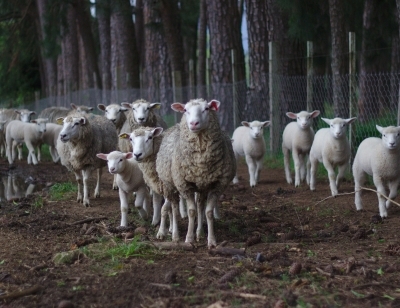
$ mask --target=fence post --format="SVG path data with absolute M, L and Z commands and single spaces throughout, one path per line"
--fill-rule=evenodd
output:
M 182 100 L 182 85 L 181 72 L 179 71 L 173 71 L 172 75 L 173 89 L 173 102 L 178 102 L 183 103 Z M 179 122 L 181 117 L 181 114 L 177 112 L 174 112 L 174 116 L 175 124 Z
M 307 41 L 307 109 L 305 109 L 309 112 L 313 110 L 313 42 L 311 41 Z
M 270 119 L 271 123 L 270 130 L 270 148 L 271 154 L 276 155 L 279 149 L 280 131 L 280 117 L 278 96 L 279 90 L 277 87 L 278 86 L 277 77 L 277 55 L 276 46 L 275 42 L 269 42 L 269 92 L 270 114 Z
M 231 49 L 231 55 L 232 75 L 232 92 L 233 98 L 232 96 L 233 106 L 233 129 L 236 129 L 238 125 L 239 121 L 238 116 L 238 109 L 237 94 L 237 89 L 236 70 L 236 51 L 233 49 Z
M 350 118 L 355 116 L 357 111 L 356 92 L 356 80 L 355 76 L 356 70 L 356 64 L 355 43 L 356 45 L 355 36 L 355 32 L 349 32 L 349 116 Z M 351 156 L 353 159 L 355 152 L 355 148 L 356 130 L 354 125 L 349 125 L 349 142 L 352 155 Z

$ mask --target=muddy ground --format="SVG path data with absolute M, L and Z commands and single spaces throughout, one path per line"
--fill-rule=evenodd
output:
M 285 183 L 283 170 L 266 167 L 262 172 L 260 185 L 253 189 L 249 188 L 247 168 L 243 163 L 238 166 L 242 184 L 230 187 L 221 199 L 221 219 L 214 223 L 218 243 L 227 241 L 225 248 L 236 248 L 241 250 L 222 250 L 229 255 L 222 255 L 207 249 L 205 239 L 190 250 L 157 250 L 152 244 L 160 241 L 154 238 L 158 228 L 140 219 L 136 210 L 132 208 L 129 218 L 131 228 L 122 232 L 116 229 L 120 219 L 118 192 L 110 190 L 112 179 L 108 173 L 104 175 L 101 199 L 91 199 L 91 208 L 85 208 L 76 202 L 76 193 L 62 193 L 64 200 L 49 194 L 50 187 L 56 183 L 74 181 L 74 177 L 62 167 L 49 162 L 34 166 L 27 166 L 25 162 L 18 162 L 15 169 L 10 170 L 6 161 L 1 161 L 0 171 L 3 178 L 0 211 L 0 307 L 286 307 L 400 307 L 400 208 L 394 204 L 389 211 L 389 219 L 379 220 L 376 193 L 368 192 L 364 193 L 365 210 L 357 213 L 354 206 L 353 183 L 348 179 L 340 189 L 341 196 L 331 199 L 327 179 L 319 178 L 316 192 L 311 192 L 306 185 L 296 188 Z M 60 263 L 53 258 L 57 253 L 75 250 L 69 262 Z M 20 179 L 24 186 L 18 193 L 7 189 L 7 185 Z M 116 247 L 135 246 L 140 247 L 135 251 L 119 253 Z M 186 220 L 179 220 L 179 230 L 182 241 L 186 231 Z M 132 231 L 139 227 L 142 234 L 132 239 Z M 26 189 L 34 189 L 32 196 L 24 197 Z M 87 218 L 102 218 L 84 223 Z

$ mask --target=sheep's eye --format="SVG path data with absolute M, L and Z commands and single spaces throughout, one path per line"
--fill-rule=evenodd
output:
M 208 111 L 209 109 L 209 107 L 206 107 L 205 110 Z
M 186 108 L 185 110 L 184 108 L 184 112 L 187 112 Z
M 135 111 L 136 111 L 136 109 L 132 107 L 132 110 Z
M 297 117 L 298 120 L 300 120 L 300 117 Z
M 151 140 L 152 138 L 152 136 L 150 136 L 149 135 L 148 140 Z
M 120 162 L 124 161 L 123 160 L 122 157 L 119 161 Z
M 128 139 L 132 142 L 133 141 L 132 138 L 130 138 Z

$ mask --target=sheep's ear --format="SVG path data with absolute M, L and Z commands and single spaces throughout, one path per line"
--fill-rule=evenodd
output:
M 106 107 L 104 104 L 98 104 L 97 107 L 99 110 L 104 111 L 105 111 Z
M 211 110 L 218 111 L 221 103 L 219 103 L 221 102 L 217 100 L 213 100 L 209 102 L 208 105 L 209 106 Z
M 153 103 L 151 104 L 150 104 L 149 108 L 152 109 L 160 109 L 161 105 L 161 103 Z
M 185 111 L 185 105 L 181 103 L 173 103 L 171 106 L 171 107 L 174 111 L 184 113 Z
M 320 113 L 320 111 L 318 110 L 313 110 L 315 111 L 311 112 L 310 116 L 311 114 L 311 118 L 313 118 L 317 117 Z
M 357 120 L 357 117 L 352 117 L 354 118 L 347 119 L 345 120 L 347 124 L 351 124 L 352 123 L 356 120 Z
M 376 129 L 382 134 L 383 134 L 383 127 L 382 127 L 378 125 L 376 125 Z
M 63 125 L 64 119 L 63 117 L 60 117 L 56 119 L 56 123 L 60 125 Z
M 86 118 L 82 117 L 81 117 L 79 122 L 81 126 L 82 125 L 85 125 L 86 123 Z
M 97 156 L 97 157 L 103 160 L 107 160 L 107 154 L 99 153 L 95 155 Z
M 131 104 L 127 102 L 122 102 L 121 105 L 123 107 L 130 109 L 132 108 Z
M 296 114 L 292 112 L 288 112 L 287 111 L 286 116 L 292 119 L 297 119 L 297 114 Z
M 129 139 L 130 135 L 126 133 L 121 133 L 120 135 L 119 133 L 119 138 L 124 139 Z
M 93 107 L 88 107 L 88 111 L 93 111 Z
M 30 111 L 30 115 L 35 114 L 37 113 L 34 111 Z
M 249 127 L 250 126 L 248 122 L 247 121 L 243 121 L 240 123 L 244 126 Z
M 157 127 L 152 130 L 153 137 L 157 137 L 158 136 L 163 132 L 163 128 L 161 127 Z
M 71 108 L 76 110 L 77 108 L 77 106 L 73 103 L 70 104 Z
M 127 159 L 131 159 L 133 157 L 133 153 L 131 152 L 129 152 L 125 154 L 125 158 Z
M 321 117 L 322 120 L 329 125 L 331 124 L 331 120 L 326 118 L 323 118 Z
M 263 121 L 265 122 L 260 122 L 262 123 L 262 127 L 266 127 L 271 125 L 271 121 Z

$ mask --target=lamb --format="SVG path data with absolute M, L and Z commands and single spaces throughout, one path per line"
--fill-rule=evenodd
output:
M 46 131 L 46 127 L 47 119 L 40 118 L 35 120 L 31 120 L 31 123 L 27 123 L 17 120 L 13 120 L 7 124 L 6 135 L 7 153 L 9 164 L 13 164 L 15 157 L 15 144 L 25 142 L 29 152 L 27 160 L 29 165 L 33 162 L 34 166 L 38 164 L 38 161 L 35 154 L 35 148 L 41 140 L 42 134 Z
M 291 150 L 294 162 L 295 172 L 295 187 L 300 186 L 300 181 L 302 181 L 306 178 L 308 184 L 309 184 L 310 174 L 310 165 L 308 160 L 307 163 L 307 168 L 305 167 L 306 163 L 306 157 L 309 153 L 314 139 L 314 132 L 311 126 L 313 118 L 317 117 L 320 113 L 319 109 L 310 113 L 306 111 L 302 111 L 298 113 L 288 112 L 285 114 L 292 119 L 297 119 L 297 122 L 292 122 L 285 126 L 283 133 L 282 149 L 284 156 L 284 166 L 287 183 L 292 185 L 293 181 L 290 172 L 289 153 Z
M 220 195 L 234 178 L 236 171 L 236 162 L 232 147 L 231 139 L 221 130 L 216 111 L 220 108 L 220 102 L 216 100 L 206 101 L 202 99 L 192 99 L 187 104 L 175 103 L 170 106 L 174 111 L 183 113 L 181 121 L 178 125 L 179 129 L 175 128 L 164 136 L 157 159 L 156 167 L 157 173 L 164 186 L 164 196 L 172 203 L 173 221 L 173 240 L 178 240 L 176 224 L 177 210 L 180 196 L 186 199 L 189 219 L 188 230 L 185 242 L 194 242 L 194 218 L 196 211 L 195 193 L 197 199 L 198 225 L 196 233 L 197 239 L 201 238 L 204 205 L 206 204 L 206 214 L 208 229 L 208 248 L 216 246 L 213 223 L 213 211 L 217 204 Z
M 63 126 L 58 124 L 52 123 L 47 123 L 46 126 L 46 131 L 43 133 L 41 141 L 37 148 L 38 152 L 38 161 L 41 161 L 41 148 L 42 144 L 47 144 L 49 147 L 49 151 L 51 156 L 54 163 L 58 162 L 60 158 L 57 152 L 56 146 L 59 135 L 63 127 Z
M 400 180 L 400 127 L 389 126 L 383 127 L 376 125 L 377 130 L 382 134 L 382 138 L 371 137 L 363 140 L 359 146 L 354 160 L 352 169 L 355 183 L 355 204 L 357 210 L 361 210 L 363 206 L 361 198 L 361 187 L 365 182 L 367 174 L 371 175 L 374 183 L 376 187 L 379 204 L 379 211 L 382 218 L 388 216 L 387 210 L 392 203 L 382 196 L 386 196 L 386 188 L 388 187 L 390 192 L 388 197 L 393 200 L 397 196 L 397 192 Z
M 315 190 L 316 174 L 318 166 L 318 162 L 322 162 L 328 173 L 329 182 L 332 196 L 337 196 L 340 181 L 344 176 L 345 171 L 348 169 L 351 154 L 350 145 L 346 135 L 348 125 L 355 121 L 356 117 L 348 119 L 336 118 L 332 119 L 320 118 L 330 126 L 329 128 L 321 128 L 315 135 L 313 143 L 310 151 L 309 158 L 311 166 L 310 181 L 310 188 L 313 192 Z M 338 174 L 336 178 L 335 171 L 336 166 L 338 169 Z
M 103 104 L 98 104 L 98 109 L 102 111 L 104 111 L 105 115 L 106 118 L 112 122 L 113 122 L 116 127 L 118 135 L 119 134 L 120 134 L 121 129 L 127 118 L 125 114 L 126 111 L 128 111 L 128 108 L 121 106 L 117 104 L 111 104 L 107 106 Z
M 88 180 L 93 170 L 97 170 L 97 181 L 94 195 L 96 198 L 100 197 L 100 184 L 102 169 L 106 164 L 106 162 L 97 158 L 96 153 L 108 153 L 117 149 L 117 135 L 115 127 L 111 122 L 104 117 L 100 116 L 94 116 L 89 119 L 80 113 L 75 113 L 63 118 L 59 118 L 59 122 L 63 124 L 63 128 L 59 134 L 60 138 L 57 142 L 57 151 L 60 157 L 61 164 L 67 167 L 69 170 L 74 172 L 78 185 L 77 201 L 82 202 L 84 206 L 90 206 Z M 82 182 L 83 184 L 83 198 L 81 190 Z
M 142 126 L 155 127 L 159 126 L 165 129 L 168 128 L 166 124 L 160 116 L 156 114 L 154 110 L 160 108 L 161 104 L 159 103 L 150 103 L 145 100 L 139 99 L 130 104 L 131 103 L 121 103 L 122 106 L 129 109 L 127 116 L 126 114 L 127 119 L 123 125 L 120 131 L 121 135 L 123 133 L 130 134 L 134 129 Z M 124 152 L 128 152 L 132 151 L 132 147 L 129 141 L 124 138 L 120 138 L 118 146 L 120 151 Z
M 116 181 L 119 189 L 119 193 L 121 210 L 121 220 L 120 227 L 127 227 L 128 223 L 127 219 L 129 195 L 136 191 L 135 207 L 138 208 L 140 216 L 144 219 L 147 219 L 150 206 L 150 195 L 147 186 L 144 181 L 142 173 L 136 161 L 133 158 L 132 152 L 124 153 L 118 151 L 114 151 L 108 154 L 99 153 L 96 157 L 107 161 L 108 167 L 110 173 L 116 175 Z
M 235 129 L 232 137 L 233 141 L 232 145 L 236 160 L 238 160 L 240 156 L 245 156 L 250 178 L 250 186 L 253 187 L 258 183 L 261 169 L 262 169 L 263 161 L 266 151 L 266 146 L 263 133 L 263 128 L 270 125 L 270 121 L 261 122 L 259 121 L 254 121 L 250 122 L 242 121 L 242 126 Z M 236 185 L 239 181 L 238 176 L 236 175 L 232 182 Z

